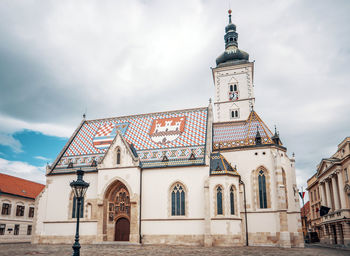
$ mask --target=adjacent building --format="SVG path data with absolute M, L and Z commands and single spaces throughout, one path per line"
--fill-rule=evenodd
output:
M 350 247 L 350 185 L 349 181 L 350 157 L 350 137 L 346 137 L 338 146 L 337 152 L 329 158 L 323 158 L 318 166 L 316 174 L 311 177 L 308 182 L 308 186 L 310 201 L 312 200 L 311 207 L 314 207 L 311 210 L 313 218 L 312 225 L 314 231 L 318 232 L 322 243 L 333 244 L 338 244 Z
M 36 213 L 35 204 L 35 197 L 44 189 L 44 185 L 27 180 L 0 173 L 0 206 L 1 210 L 0 219 L 0 243 L 27 242 L 31 241 L 31 237 L 33 230 L 33 220 Z
M 299 199 L 296 182 L 294 157 L 289 157 L 277 131 L 272 132 L 255 111 L 254 82 L 254 62 L 250 62 L 248 53 L 238 49 L 238 34 L 229 14 L 229 23 L 225 28 L 225 50 L 216 60 L 216 67 L 212 69 L 215 90 L 213 107 L 211 102 L 208 107 L 90 120 L 82 120 L 55 161 L 47 169 L 47 185 L 37 199 L 38 213 L 35 223 L 34 243 L 71 243 L 77 215 L 77 201 L 68 185 L 76 176 L 75 170 L 80 168 L 85 172 L 84 179 L 90 184 L 81 207 L 80 237 L 82 243 L 92 243 L 108 241 L 128 241 L 147 244 L 177 244 L 210 246 L 215 245 L 258 245 L 288 247 L 304 247 L 301 225 Z
M 309 232 L 310 224 L 310 203 L 309 201 L 304 204 L 305 205 L 301 208 L 301 212 L 302 228 L 304 237 L 306 237 L 308 230 Z
M 313 232 L 317 232 L 319 238 L 321 234 L 320 229 L 321 215 L 320 217 L 321 201 L 317 176 L 315 173 L 307 182 L 308 187 L 307 188 L 309 196 L 310 208 L 310 220 L 309 231 Z

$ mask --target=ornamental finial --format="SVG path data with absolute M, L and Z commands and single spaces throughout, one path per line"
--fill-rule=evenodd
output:
M 232 22 L 231 20 L 231 16 L 232 10 L 231 9 L 228 10 L 229 18 L 229 24 L 233 23 Z

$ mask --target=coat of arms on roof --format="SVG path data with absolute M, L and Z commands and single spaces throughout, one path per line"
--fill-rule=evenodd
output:
M 186 119 L 185 115 L 181 117 L 177 117 L 158 119 L 153 120 L 152 126 L 150 132 L 150 138 L 155 142 L 161 144 L 165 144 L 172 141 L 176 140 L 184 131 L 184 130 Z
M 106 124 L 101 124 L 101 125 L 97 131 L 93 139 L 93 146 L 99 149 L 103 149 L 108 148 L 111 143 L 116 135 L 117 130 L 119 130 L 120 131 L 122 135 L 124 135 L 128 127 L 129 123 L 122 123 L 118 124 L 112 123 L 104 123 Z

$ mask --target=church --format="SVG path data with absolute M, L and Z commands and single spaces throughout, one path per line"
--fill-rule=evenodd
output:
M 229 11 L 229 22 L 225 29 L 225 50 L 216 60 L 216 67 L 212 69 L 215 91 L 214 100 L 206 107 L 92 120 L 83 119 L 53 163 L 47 167 L 45 188 L 36 199 L 37 213 L 34 220 L 33 243 L 72 243 L 75 232 L 77 212 L 77 201 L 69 186 L 70 182 L 76 179 L 76 170 L 84 170 L 84 180 L 90 184 L 80 209 L 80 237 L 82 243 L 101 243 L 115 241 L 127 241 L 131 243 L 209 246 L 240 246 L 245 245 L 286 247 L 303 247 L 299 201 L 296 180 L 294 156 L 289 157 L 276 129 L 273 133 L 254 109 L 254 62 L 249 61 L 249 54 L 238 48 L 238 35 L 235 24 L 231 23 L 231 11 Z

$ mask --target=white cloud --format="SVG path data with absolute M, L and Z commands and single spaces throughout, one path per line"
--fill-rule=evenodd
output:
M 26 129 L 40 132 L 46 135 L 62 137 L 70 137 L 74 129 L 73 124 L 71 127 L 52 123 L 38 122 L 29 122 L 25 121 L 15 118 L 3 115 L 2 116 L 0 112 L 0 123 L 2 124 L 0 128 L 0 144 L 6 145 L 13 144 L 14 149 L 16 147 L 20 149 L 20 145 L 10 136 L 6 136 L 4 133 L 3 140 L 1 137 L 1 132 L 8 134 L 17 132 L 22 131 Z M 7 144 L 5 144 L 7 140 Z
M 40 160 L 47 161 L 51 161 L 51 159 L 46 157 L 40 156 L 36 156 L 33 158 Z
M 45 166 L 37 167 L 39 166 L 34 166 L 24 162 L 16 161 L 9 161 L 5 159 L 1 158 L 0 159 L 0 172 L 3 173 L 10 175 L 40 183 L 45 184 L 46 180 L 45 175 Z
M 8 146 L 16 153 L 22 152 L 22 146 L 20 142 L 14 138 L 13 137 L 11 134 L 2 133 L 0 129 L 0 145 Z

